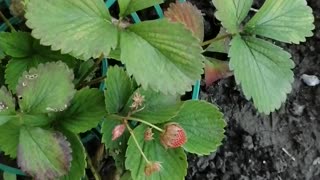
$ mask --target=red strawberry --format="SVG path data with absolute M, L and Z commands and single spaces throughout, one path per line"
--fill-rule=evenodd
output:
M 183 128 L 177 123 L 169 123 L 164 126 L 164 132 L 162 133 L 160 138 L 161 142 L 165 148 L 176 148 L 180 147 L 187 142 L 187 137 L 185 132 Z

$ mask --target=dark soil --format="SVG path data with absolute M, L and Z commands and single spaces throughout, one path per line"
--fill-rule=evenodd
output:
M 226 131 L 226 137 L 223 144 L 216 153 L 209 156 L 199 157 L 189 155 L 189 165 L 188 174 L 186 179 L 191 180 L 283 180 L 315 180 L 320 179 L 320 89 L 319 85 L 315 87 L 309 87 L 302 82 L 300 78 L 303 73 L 320 76 L 320 1 L 316 0 L 308 0 L 308 3 L 313 9 L 316 20 L 316 29 L 312 38 L 308 38 L 306 42 L 299 45 L 291 45 L 279 44 L 291 53 L 296 66 L 294 70 L 295 78 L 292 91 L 289 95 L 287 100 L 279 110 L 267 116 L 258 113 L 251 102 L 247 101 L 241 92 L 240 87 L 236 86 L 235 82 L 233 77 L 219 81 L 208 88 L 204 88 L 201 94 L 201 98 L 219 106 L 223 113 L 228 124 Z M 262 1 L 255 1 L 255 6 L 259 7 Z M 199 4 L 207 3 L 207 0 L 195 2 Z
M 213 103 L 217 105 L 225 115 L 225 118 L 228 123 L 226 130 L 226 137 L 223 144 L 216 153 L 207 156 L 199 157 L 189 154 L 189 166 L 187 180 L 306 180 L 315 180 L 320 179 L 320 86 L 313 87 L 309 87 L 302 82 L 300 78 L 302 74 L 307 74 L 320 76 L 320 0 L 308 0 L 309 5 L 313 8 L 316 19 L 316 28 L 314 37 L 307 39 L 307 42 L 300 45 L 293 45 L 279 44 L 292 54 L 296 66 L 294 70 L 295 78 L 292 91 L 289 95 L 287 100 L 279 110 L 267 116 L 258 113 L 251 102 L 246 100 L 244 96 L 241 92 L 241 88 L 236 85 L 233 77 L 219 81 L 207 88 L 203 87 L 201 94 L 201 98 Z M 209 39 L 214 38 L 219 31 L 218 27 L 219 23 L 214 17 L 214 8 L 210 0 L 189 0 L 193 3 L 197 5 L 205 15 L 205 39 Z M 153 10 L 145 13 L 141 12 L 139 14 L 142 18 L 147 17 L 152 19 L 157 17 Z M 106 162 L 107 165 L 103 168 L 108 174 L 115 169 L 113 163 Z M 264 0 L 255 0 L 255 7 L 258 8 Z M 15 162 L 5 160 L 5 164 L 15 166 Z M 90 147 L 96 150 L 97 147 Z M 112 14 L 117 14 L 115 10 Z

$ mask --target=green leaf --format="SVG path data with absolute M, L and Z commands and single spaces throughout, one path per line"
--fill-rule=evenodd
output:
M 8 91 L 6 87 L 2 86 L 0 89 L 0 126 L 2 125 L 13 118 L 14 117 L 16 113 L 15 112 L 15 100 L 12 96 L 10 92 Z
M 3 172 L 3 180 L 16 180 L 17 178 L 15 174 L 7 173 L 8 172 Z
M 200 155 L 207 155 L 217 150 L 217 149 L 222 143 L 224 136 L 224 128 L 226 124 L 223 118 L 223 115 L 215 105 L 208 103 L 204 101 L 199 101 L 189 100 L 184 103 L 178 115 L 171 120 L 173 122 L 177 122 L 185 131 L 187 135 L 187 141 L 183 147 L 186 151 Z
M 32 34 L 36 39 L 41 39 L 41 44 L 46 45 L 51 45 L 53 50 L 61 50 L 63 54 L 70 53 L 76 57 L 81 57 L 84 59 L 88 59 L 92 57 L 96 58 L 103 54 L 107 57 L 112 47 L 114 50 L 117 46 L 117 41 L 118 37 L 117 32 L 117 28 L 112 23 L 111 17 L 102 0 L 57 0 L 53 1 L 49 0 L 30 0 L 27 5 L 25 18 L 26 16 L 27 20 L 26 24 L 32 29 L 33 29 Z M 48 7 L 46 8 L 38 8 L 40 7 Z
M 114 59 L 115 60 L 120 61 L 121 57 L 121 49 L 119 48 L 114 49 L 116 50 L 111 50 L 108 56 L 108 58 Z
M 165 95 L 159 92 L 155 92 L 151 90 L 145 90 L 141 88 L 139 88 L 132 96 L 129 100 L 123 113 L 127 113 L 131 110 L 130 106 L 132 105 L 133 101 L 133 97 L 137 93 L 143 96 L 144 98 L 144 102 L 142 106 L 138 110 L 138 111 L 132 114 L 131 117 L 141 119 L 148 122 L 155 124 L 158 123 L 162 123 L 168 121 L 178 113 L 181 106 L 181 102 L 180 101 L 179 96 L 173 95 Z
M 0 48 L 0 60 L 4 59 L 6 55 L 4 53 Z
M 237 36 L 232 40 L 229 55 L 231 57 L 230 64 L 230 69 L 234 71 L 236 82 L 241 85 L 244 93 L 247 99 L 251 99 L 252 98 L 255 105 L 259 111 L 268 114 L 276 109 L 280 108 L 281 103 L 285 101 L 287 95 L 291 90 L 291 84 L 294 80 L 292 71 L 291 70 L 294 66 L 294 62 L 290 59 L 291 55 L 281 48 L 274 45 L 266 41 L 252 37 L 243 37 Z
M 229 49 L 230 39 L 229 37 L 225 38 L 212 42 L 208 47 L 207 47 L 205 51 L 213 52 L 224 53 L 228 53 Z M 225 29 L 221 27 L 220 31 L 217 36 L 216 38 L 222 37 L 223 36 L 227 34 Z
M 70 105 L 66 111 L 61 112 L 57 119 L 59 121 L 59 125 L 68 130 L 76 134 L 88 131 L 90 129 L 96 127 L 106 113 L 105 112 L 105 108 L 103 93 L 97 89 L 84 88 L 77 92 L 72 100 Z
M 80 62 L 80 63 L 75 71 L 75 79 L 74 84 L 78 84 L 81 82 L 79 82 L 83 76 L 87 73 L 94 64 L 94 60 L 92 59 L 88 59 L 90 60 Z M 87 77 L 85 80 L 85 81 L 89 81 L 93 79 L 95 75 L 95 70 L 93 70 L 93 72 L 89 75 Z
M 155 91 L 160 91 L 166 94 L 183 94 L 187 91 L 191 91 L 192 87 L 196 80 L 201 78 L 203 71 L 204 63 L 203 65 L 204 58 L 201 54 L 202 50 L 197 39 L 193 36 L 191 32 L 184 28 L 184 25 L 177 23 L 172 23 L 165 19 L 160 20 L 146 21 L 130 26 L 127 31 L 123 31 L 121 34 L 121 60 L 126 66 L 128 73 L 134 76 L 137 82 L 145 89 L 150 88 Z
M 106 110 L 107 110 L 109 114 L 116 113 L 120 112 L 124 106 L 125 106 L 133 92 L 134 92 L 133 83 L 131 79 L 124 70 L 124 69 L 117 66 L 116 66 L 108 68 L 107 77 L 105 81 L 107 89 L 105 92 L 105 96 Z
M 67 174 L 70 169 L 72 157 L 71 152 L 70 144 L 63 135 L 62 133 L 42 129 L 37 127 L 33 128 L 22 127 L 20 131 L 18 154 L 17 160 L 19 166 L 22 170 L 36 179 L 54 179 L 62 176 Z
M 32 48 L 33 40 L 29 33 L 23 32 L 14 32 L 10 33 L 6 32 L 1 32 L 0 35 L 0 49 L 2 49 L 5 54 L 11 56 L 11 57 L 20 58 L 28 56 L 32 54 L 33 52 Z
M 9 54 L 12 58 L 7 65 L 5 73 L 6 83 L 11 91 L 15 92 L 18 81 L 24 71 L 26 71 L 33 67 L 36 67 L 38 64 L 47 62 L 58 61 L 60 60 L 68 64 L 69 67 L 72 68 L 74 67 L 76 62 L 74 58 L 68 55 L 61 55 L 61 53 L 57 51 L 53 51 L 48 47 L 40 45 L 38 40 L 33 39 L 29 33 L 19 32 L 15 32 L 11 33 L 7 33 L 4 37 L 12 37 L 5 41 L 10 45 L 11 43 L 13 47 L 10 46 L 10 48 L 15 48 L 21 51 L 19 57 L 14 54 Z
M 75 134 L 64 130 L 63 133 L 67 138 L 68 141 L 70 142 L 72 151 L 72 157 L 71 166 L 70 170 L 68 174 L 61 178 L 61 180 L 79 180 L 83 177 L 85 176 L 85 169 L 87 165 L 86 160 L 85 149 L 79 137 Z
M 0 126 L 0 149 L 5 152 L 5 154 L 10 156 L 13 159 L 15 159 L 17 155 L 17 149 L 19 141 L 20 128 L 17 124 L 17 123 L 13 121 L 10 121 L 5 124 L 1 125 Z
M 5 84 L 5 70 L 6 68 L 4 64 L 3 65 L 0 58 L 0 86 L 4 86 Z
M 312 9 L 308 6 L 306 0 L 266 0 L 263 6 L 258 12 L 248 23 L 245 28 L 245 30 L 251 33 L 270 38 L 280 41 L 289 43 L 293 43 L 297 44 L 306 40 L 305 37 L 309 37 L 313 35 L 312 31 L 315 27 L 313 23 L 314 21 L 314 17 L 312 13 Z
M 119 1 L 118 1 L 120 9 L 120 12 L 119 16 L 122 17 L 123 17 L 137 11 L 150 7 L 154 5 L 163 3 L 165 1 L 163 0 L 121 0 Z
M 216 18 L 221 21 L 221 23 L 226 30 L 230 33 L 237 33 L 239 32 L 241 27 L 240 26 L 242 21 L 244 20 L 248 13 L 250 9 L 253 2 L 253 0 L 213 0 L 213 3 L 217 10 L 215 14 Z
M 21 125 L 25 125 L 34 127 L 43 126 L 49 125 L 52 121 L 52 118 L 49 118 L 47 114 L 37 114 L 35 115 L 31 114 L 27 114 L 19 113 L 18 115 L 17 113 L 17 118 L 19 118 L 19 122 Z
M 17 94 L 19 98 L 19 104 L 21 109 L 24 112 L 42 113 L 63 111 L 67 108 L 70 101 L 75 93 L 74 86 L 72 82 L 74 77 L 73 72 L 64 63 L 60 62 L 53 62 L 41 64 L 36 68 L 31 68 L 28 72 L 24 72 L 22 76 L 19 81 L 17 88 Z
M 145 154 L 149 161 L 156 162 L 160 162 L 162 167 L 160 171 L 155 173 L 148 177 L 144 173 L 144 169 L 146 165 L 146 162 L 139 151 L 131 135 L 128 144 L 128 148 L 126 154 L 126 167 L 131 171 L 131 175 L 133 180 L 143 180 L 147 179 L 158 180 L 167 180 L 171 179 L 178 180 L 183 180 L 187 172 L 187 164 L 186 155 L 182 148 L 169 149 L 165 149 L 160 142 L 160 136 L 158 132 L 154 132 L 154 140 L 150 141 L 144 141 L 144 133 L 148 126 L 141 125 L 134 129 L 134 133 L 140 146 Z
M 120 137 L 113 141 L 112 140 L 112 134 L 113 130 L 116 126 L 121 124 L 122 122 L 116 119 L 114 119 L 107 115 L 106 120 L 103 121 L 101 132 L 103 133 L 102 140 L 103 144 L 104 143 L 106 148 L 111 156 L 114 158 L 117 168 L 117 170 L 121 172 L 125 170 L 125 156 L 127 147 L 127 143 L 130 136 L 129 132 L 126 130 Z

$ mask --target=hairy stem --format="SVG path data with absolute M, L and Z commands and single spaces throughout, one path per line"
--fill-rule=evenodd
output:
M 153 124 L 138 118 L 130 117 L 130 115 L 126 117 L 121 116 L 117 115 L 111 115 L 114 117 L 121 120 L 126 119 L 126 120 L 129 119 L 135 121 L 140 122 L 149 126 L 161 132 L 164 132 L 164 130 Z
M 126 126 L 128 130 L 131 135 L 131 136 L 133 139 L 138 149 L 145 160 L 148 165 L 150 162 L 145 155 L 137 140 L 135 135 L 133 131 L 129 125 L 128 124 L 126 120 L 125 122 Z
M 161 132 L 164 132 L 164 130 L 153 124 L 138 118 L 130 117 L 129 118 L 129 119 L 135 121 L 140 122 L 149 126 Z
M 254 8 L 250 8 L 251 11 L 258 12 L 259 10 Z
M 233 34 L 228 34 L 230 33 L 226 34 L 225 34 L 217 37 L 204 42 L 201 44 L 203 46 L 208 45 L 214 42 L 227 38 L 233 36 Z
M 76 88 L 78 89 L 82 88 L 86 86 L 95 85 L 93 84 L 101 83 L 104 79 L 105 81 L 106 76 L 103 76 L 92 80 L 88 82 L 84 82 L 83 84 L 78 84 L 80 85 Z
M 80 87 L 84 80 L 95 70 L 98 65 L 99 67 L 99 65 L 102 61 L 104 57 L 103 54 L 101 54 L 97 61 L 96 61 L 92 67 L 90 67 L 90 69 L 80 78 L 79 82 L 76 86 L 76 87 Z
M 15 28 L 14 28 L 10 22 L 4 15 L 0 10 L 0 16 L 2 20 L 3 18 L 3 20 L 8 27 L 9 27 L 12 32 L 16 32 Z
M 98 172 L 95 168 L 89 155 L 87 152 L 88 151 L 85 151 L 87 158 L 87 162 L 90 169 L 95 179 L 96 180 L 101 180 L 101 178 Z

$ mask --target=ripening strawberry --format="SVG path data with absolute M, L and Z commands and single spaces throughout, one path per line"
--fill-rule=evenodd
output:
M 121 124 L 116 126 L 115 127 L 112 132 L 112 141 L 113 141 L 119 138 L 124 132 L 126 128 L 125 124 Z
M 156 172 L 159 172 L 160 171 L 162 167 L 160 163 L 161 162 L 152 162 L 148 163 L 145 167 L 144 172 L 146 176 L 150 176 L 152 174 Z
M 164 126 L 164 131 L 161 135 L 160 138 L 162 145 L 166 148 L 176 148 L 180 147 L 187 142 L 187 137 L 185 132 L 183 128 L 177 123 L 169 123 Z

